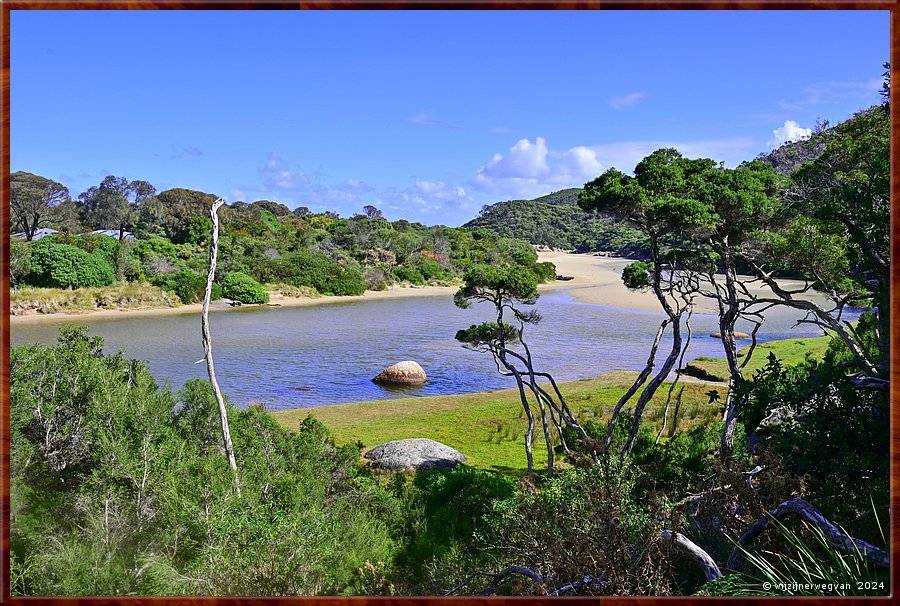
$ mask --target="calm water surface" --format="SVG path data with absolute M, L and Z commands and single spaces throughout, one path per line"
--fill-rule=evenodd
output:
M 450 297 L 421 297 L 284 308 L 247 308 L 209 314 L 217 376 L 224 394 L 241 407 L 258 400 L 273 410 L 388 398 L 474 392 L 514 387 L 514 380 L 498 375 L 490 355 L 467 350 L 452 338 L 458 329 L 492 318 L 488 307 L 458 310 Z M 617 370 L 642 369 L 663 313 L 641 312 L 576 302 L 564 290 L 542 295 L 535 306 L 545 319 L 525 332 L 538 370 L 549 372 L 559 381 L 578 380 Z M 104 336 L 107 353 L 123 349 L 128 357 L 145 360 L 154 376 L 178 389 L 190 378 L 207 378 L 202 350 L 199 314 L 95 319 L 87 317 L 11 327 L 11 346 L 29 342 L 54 343 L 62 324 L 87 324 L 90 334 Z M 428 374 L 428 382 L 420 387 L 389 388 L 370 382 L 387 365 L 406 359 L 418 361 Z M 759 334 L 760 341 L 820 335 L 821 331 L 808 325 L 791 328 L 800 316 L 790 310 L 772 310 Z M 692 322 L 694 336 L 686 360 L 699 356 L 723 356 L 720 341 L 707 335 L 717 330 L 715 315 L 695 315 Z M 664 343 L 660 349 L 660 359 L 668 353 Z

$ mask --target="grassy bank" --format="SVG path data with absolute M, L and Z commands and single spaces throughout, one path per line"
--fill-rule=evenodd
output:
M 827 350 L 831 337 L 823 337 L 788 339 L 772 341 L 758 345 L 750 361 L 745 368 L 743 373 L 746 378 L 752 378 L 753 373 L 766 365 L 770 353 L 774 353 L 779 360 L 786 366 L 795 365 L 803 361 L 807 355 L 811 356 L 815 359 L 821 359 Z M 729 374 L 727 362 L 724 358 L 713 358 L 701 356 L 685 365 L 685 373 L 704 380 L 724 382 L 728 380 Z M 748 346 L 738 352 L 738 357 L 742 361 L 749 351 Z
M 113 286 L 75 289 L 41 288 L 26 288 L 13 290 L 10 294 L 10 314 L 16 316 L 34 314 L 77 313 L 101 310 L 139 309 L 176 307 L 182 304 L 177 296 L 158 287 L 146 284 L 132 283 L 121 283 Z
M 307 416 L 311 415 L 323 422 L 333 433 L 338 444 L 359 442 L 367 449 L 388 441 L 416 437 L 430 438 L 454 447 L 466 455 L 473 466 L 512 474 L 525 473 L 524 436 L 527 422 L 516 389 L 481 393 L 371 401 L 274 412 L 273 416 L 288 429 L 297 429 Z M 605 424 L 614 405 L 631 384 L 637 372 L 615 372 L 600 377 L 561 384 L 561 389 L 573 411 L 581 423 L 592 421 Z M 799 363 L 808 355 L 821 358 L 828 346 L 829 337 L 772 341 L 759 346 L 748 366 L 751 372 L 763 366 L 772 352 L 787 365 Z M 678 419 L 678 430 L 687 429 L 699 423 L 714 422 L 721 418 L 721 406 L 708 404 L 709 384 L 686 382 Z M 727 362 L 723 359 L 699 358 L 690 364 L 695 372 L 715 381 L 727 381 Z M 667 382 L 659 390 L 645 411 L 643 421 L 659 429 L 669 387 Z M 534 450 L 536 463 L 547 462 L 543 440 L 536 436 Z
M 391 440 L 416 437 L 430 438 L 454 447 L 466 455 L 473 466 L 513 474 L 525 473 L 524 436 L 527 423 L 516 389 L 481 393 L 372 401 L 275 412 L 274 417 L 288 428 L 295 429 L 310 414 L 324 423 L 333 433 L 338 444 L 361 442 L 366 449 Z M 637 372 L 616 372 L 601 377 L 561 384 L 561 389 L 574 413 L 582 423 L 589 421 L 605 422 L 616 402 L 631 384 Z M 713 421 L 720 416 L 719 406 L 707 404 L 707 384 L 686 383 L 678 428 L 686 428 L 700 422 Z M 645 421 L 659 427 L 668 387 L 664 386 L 650 403 L 644 417 Z M 546 455 L 542 439 L 535 438 L 535 464 L 543 463 L 546 468 Z

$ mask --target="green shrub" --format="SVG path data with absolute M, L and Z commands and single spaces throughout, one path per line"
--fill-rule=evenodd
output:
M 27 242 L 17 239 L 10 239 L 10 275 L 11 287 L 16 288 L 22 286 L 31 272 L 31 250 Z
M 212 222 L 210 218 L 203 216 L 195 216 L 189 220 L 184 231 L 184 238 L 181 243 L 186 243 L 198 245 L 210 239 L 212 228 Z
M 187 304 L 199 302 L 203 300 L 205 294 L 206 282 L 206 277 L 201 275 L 196 274 L 189 270 L 183 270 L 177 273 L 164 276 L 157 280 L 158 284 L 168 290 L 173 292 L 181 299 L 182 303 Z
M 300 253 L 276 259 L 261 258 L 253 259 L 250 274 L 260 283 L 280 283 L 296 286 L 306 286 L 314 288 L 320 293 L 328 295 L 359 295 L 365 293 L 366 285 L 363 274 L 353 261 L 344 260 L 336 261 L 322 254 L 313 254 Z
M 112 265 L 100 256 L 70 245 L 57 243 L 48 237 L 31 243 L 31 272 L 27 279 L 32 285 L 54 288 L 80 288 L 106 286 L 115 283 L 115 273 Z
M 334 261 L 326 256 L 318 255 L 297 255 L 290 258 L 290 262 L 295 266 L 297 274 L 288 283 L 297 286 L 311 286 L 321 293 L 328 295 L 362 295 L 365 291 L 365 283 L 361 271 L 347 263 L 342 264 Z
M 247 304 L 261 304 L 269 302 L 269 295 L 264 287 L 250 276 L 239 272 L 229 272 L 224 278 L 221 284 L 221 295 L 231 300 Z
M 822 361 L 809 360 L 794 366 L 783 365 L 772 357 L 764 368 L 758 371 L 746 387 L 749 391 L 745 414 L 741 418 L 749 430 L 755 430 L 765 446 L 772 448 L 782 456 L 785 471 L 809 478 L 810 499 L 826 516 L 846 520 L 853 520 L 868 510 L 871 496 L 879 507 L 888 503 L 889 469 L 889 400 L 885 391 L 858 389 L 846 376 L 845 362 L 850 358 L 842 342 L 835 338 Z M 870 337 L 865 333 L 875 331 L 870 323 L 861 321 L 856 329 L 864 345 Z M 776 410 L 785 421 L 760 427 L 760 421 Z
M 551 262 L 541 262 L 534 265 L 534 271 L 537 276 L 540 283 L 546 283 L 554 280 L 556 276 L 556 266 Z
M 406 526 L 402 504 L 359 466 L 358 448 L 335 446 L 325 426 L 310 417 L 291 433 L 260 409 L 240 410 L 226 403 L 238 466 L 241 494 L 236 494 L 232 472 L 222 450 L 218 409 L 208 382 L 191 379 L 178 394 L 158 387 L 142 363 L 102 353 L 103 339 L 87 337 L 83 329 L 65 328 L 57 346 L 27 345 L 12 350 L 10 367 L 11 501 L 10 527 L 12 592 L 19 595 L 264 595 L 360 594 L 389 590 L 390 570 L 399 546 L 393 535 Z
M 661 509 L 657 499 L 637 494 L 635 488 L 641 474 L 633 465 L 607 461 L 584 469 L 564 470 L 556 478 L 544 482 L 524 481 L 514 498 L 493 501 L 492 511 L 477 532 L 483 550 L 491 549 L 496 555 L 495 571 L 510 565 L 526 562 L 544 578 L 546 588 L 558 588 L 589 575 L 595 579 L 604 578 L 605 584 L 587 583 L 577 591 L 579 595 L 632 595 L 665 594 L 671 591 L 667 561 L 659 557 L 655 549 L 663 521 L 652 514 Z M 507 584 L 503 592 L 535 596 L 535 586 L 529 581 L 515 585 Z
M 409 282 L 413 284 L 424 284 L 425 279 L 421 272 L 415 267 L 403 266 L 399 266 L 394 268 L 393 272 L 397 279 L 401 281 Z

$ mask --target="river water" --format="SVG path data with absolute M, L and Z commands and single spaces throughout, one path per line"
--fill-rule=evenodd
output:
M 467 350 L 454 340 L 456 330 L 491 318 L 491 308 L 476 306 L 468 310 L 456 309 L 450 297 L 427 296 L 299 307 L 248 307 L 209 314 L 217 375 L 222 390 L 232 402 L 242 407 L 254 402 L 263 402 L 272 410 L 388 398 L 476 392 L 515 387 L 512 379 L 498 375 L 490 355 Z M 542 322 L 527 329 L 526 337 L 534 356 L 536 370 L 551 373 L 559 382 L 593 377 L 615 370 L 639 370 L 646 362 L 650 346 L 664 313 L 634 311 L 577 302 L 563 290 L 541 295 L 535 307 L 543 316 Z M 106 352 L 123 350 L 128 357 L 146 361 L 154 377 L 178 390 L 188 378 L 207 378 L 203 357 L 199 314 L 94 318 L 90 316 L 11 326 L 11 346 L 29 342 L 54 343 L 62 324 L 87 324 L 90 334 L 104 336 Z M 800 315 L 792 310 L 771 310 L 759 335 L 759 341 L 821 335 L 821 331 L 809 325 L 793 326 Z M 390 388 L 370 382 L 384 367 L 402 360 L 418 361 L 429 375 L 427 383 L 418 387 Z M 708 335 L 716 330 L 717 316 L 695 314 L 691 322 L 694 336 L 686 360 L 699 356 L 723 356 L 720 341 Z M 660 348 L 660 359 L 668 353 L 665 340 Z M 737 329 L 749 332 L 747 325 Z

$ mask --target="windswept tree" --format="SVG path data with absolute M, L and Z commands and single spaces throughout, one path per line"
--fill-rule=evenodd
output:
M 140 215 L 140 224 L 148 234 L 161 228 L 164 235 L 175 243 L 183 243 L 191 240 L 191 222 L 197 223 L 197 219 L 208 223 L 208 213 L 210 206 L 217 200 L 215 195 L 200 191 L 181 188 L 172 188 L 158 193 L 141 204 Z M 206 235 L 203 240 L 208 236 L 209 230 L 208 225 L 204 231 Z M 222 216 L 226 214 L 224 207 L 222 211 Z
M 524 338 L 525 326 L 539 322 L 541 317 L 535 310 L 523 311 L 516 305 L 533 305 L 539 296 L 537 291 L 538 275 L 524 265 L 476 265 L 464 274 L 464 286 L 455 294 L 454 301 L 458 307 L 467 308 L 474 302 L 485 302 L 493 305 L 497 321 L 478 324 L 457 332 L 456 339 L 472 350 L 491 353 L 500 373 L 515 379 L 522 405 L 528 420 L 525 440 L 528 474 L 534 474 L 532 446 L 535 422 L 531 399 L 535 402 L 540 413 L 548 460 L 548 476 L 553 477 L 554 461 L 554 446 L 551 432 L 555 430 L 564 452 L 568 455 L 572 453 L 565 435 L 565 428 L 571 428 L 580 439 L 586 439 L 587 435 L 574 417 L 551 374 L 536 371 L 531 351 Z
M 784 193 L 784 211 L 777 230 L 757 234 L 756 245 L 740 251 L 739 259 L 774 292 L 771 301 L 807 312 L 806 321 L 835 332 L 852 355 L 848 377 L 860 387 L 887 392 L 889 383 L 890 303 L 890 122 L 886 104 L 862 112 L 831 130 L 823 154 L 817 159 L 800 167 L 793 175 L 793 185 Z M 869 306 L 868 319 L 861 325 L 869 327 L 869 334 L 860 334 L 859 329 L 843 319 L 843 312 L 848 305 Z M 806 281 L 803 286 L 792 290 L 779 285 L 773 277 L 786 267 Z M 831 306 L 818 305 L 797 296 L 813 288 L 827 296 Z
M 742 373 L 756 345 L 756 335 L 772 305 L 788 306 L 807 313 L 802 322 L 817 325 L 837 336 L 851 354 L 849 378 L 861 387 L 887 389 L 889 249 L 889 124 L 884 107 L 875 107 L 823 135 L 827 142 L 823 156 L 795 171 L 793 184 L 762 161 L 748 162 L 732 170 L 707 159 L 687 160 L 675 150 L 658 150 L 642 161 L 631 178 L 613 169 L 586 185 L 579 203 L 585 209 L 612 211 L 646 233 L 651 243 L 650 284 L 663 266 L 674 270 L 676 257 L 696 282 L 696 294 L 710 298 L 717 306 L 721 339 L 730 374 L 720 454 L 726 462 L 732 453 L 735 427 L 750 390 Z M 750 353 L 740 361 L 734 335 L 738 320 L 753 325 Z M 857 327 L 843 318 L 846 306 L 871 304 L 868 319 Z M 800 287 L 787 287 L 775 278 L 786 273 L 804 280 Z M 825 295 L 829 303 L 819 304 L 808 295 L 813 289 Z M 653 289 L 673 324 L 675 318 L 658 289 Z
M 675 233 L 672 223 L 673 217 L 698 223 L 710 222 L 708 209 L 685 195 L 685 185 L 696 175 L 715 166 L 712 160 L 688 160 L 673 149 L 659 149 L 636 166 L 633 178 L 615 169 L 609 169 L 598 178 L 586 184 L 579 196 L 579 206 L 586 210 L 615 214 L 642 231 L 648 237 L 650 246 L 650 261 L 629 265 L 622 274 L 627 287 L 634 289 L 651 289 L 667 316 L 658 329 L 646 366 L 615 406 L 607 430 L 606 445 L 609 450 L 619 413 L 637 392 L 641 390 L 635 408 L 631 431 L 620 455 L 621 459 L 630 452 L 638 432 L 642 415 L 647 404 L 668 376 L 683 352 L 682 319 L 693 309 L 693 295 L 698 285 L 690 273 L 682 270 L 680 260 L 671 247 Z M 672 342 L 670 351 L 656 375 L 645 385 L 655 365 L 656 352 L 665 330 L 671 326 Z
M 10 207 L 13 226 L 18 226 L 25 234 L 26 240 L 31 241 L 36 230 L 50 218 L 54 209 L 69 199 L 69 190 L 61 184 L 46 178 L 26 172 L 18 171 L 10 175 Z
M 372 219 L 383 216 L 383 212 L 376 207 L 372 205 L 365 205 L 363 208 L 364 213 L 367 218 Z
M 122 240 L 126 230 L 134 227 L 138 220 L 140 207 L 154 196 L 156 192 L 155 187 L 148 182 L 139 180 L 129 181 L 123 177 L 108 175 L 99 186 L 93 186 L 78 196 L 84 212 L 84 222 L 100 229 L 112 229 L 119 232 L 118 240 Z

